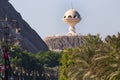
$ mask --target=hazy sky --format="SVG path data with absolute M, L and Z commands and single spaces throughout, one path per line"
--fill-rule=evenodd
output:
M 100 34 L 103 39 L 106 35 L 111 34 L 109 35 L 116 34 L 120 31 L 120 0 L 10 0 L 14 7 L 22 16 L 24 20 L 28 22 L 28 23 L 43 39 L 48 35 L 60 34 L 60 35 L 69 33 L 68 32 L 68 25 L 63 22 L 62 19 L 63 16 L 65 12 L 71 8 L 71 2 L 72 4 L 74 9 L 76 9 L 80 14 L 82 18 L 81 22 L 76 25 L 76 32 L 81 34 L 84 35 L 89 34 L 89 33 L 94 35 L 98 33 L 99 34 Z

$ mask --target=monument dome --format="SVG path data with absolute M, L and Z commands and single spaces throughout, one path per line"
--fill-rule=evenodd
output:
M 69 18 L 79 18 L 80 20 L 80 14 L 74 9 L 69 9 L 64 15 L 65 20 L 66 19 Z
M 69 30 L 68 35 L 76 35 L 75 29 L 75 25 L 80 22 L 81 18 L 80 14 L 74 9 L 70 9 L 64 14 L 63 21 L 69 25 Z

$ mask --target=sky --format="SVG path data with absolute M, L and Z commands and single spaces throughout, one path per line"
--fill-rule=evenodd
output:
M 63 16 L 65 12 L 72 8 L 72 7 L 79 12 L 82 18 L 82 20 L 76 26 L 76 32 L 82 35 L 92 34 L 93 35 L 100 34 L 101 38 L 105 38 L 107 35 L 111 35 L 116 34 L 119 32 L 120 32 L 120 0 L 10 0 L 9 2 L 13 5 L 16 10 L 20 13 L 23 18 L 31 27 L 33 29 L 37 32 L 42 39 L 50 35 L 64 35 L 68 33 L 68 30 L 69 26 L 62 21 Z

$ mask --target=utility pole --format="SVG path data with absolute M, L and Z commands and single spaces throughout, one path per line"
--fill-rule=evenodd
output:
M 2 57 L 3 55 L 3 62 L 4 62 L 2 66 L 3 67 L 4 75 L 4 79 L 7 80 L 8 80 L 9 72 L 9 71 L 11 68 L 9 59 L 8 54 L 8 44 L 9 38 L 8 40 L 9 33 L 9 29 L 7 21 L 8 22 L 7 17 L 6 16 L 5 20 L 0 20 L 1 24 L 2 22 L 2 27 L 1 25 L 3 33 L 3 43 L 2 48 L 3 52 Z
M 11 72 L 10 73 L 11 69 L 9 58 L 8 52 L 9 50 L 9 46 L 10 38 L 9 40 L 10 30 L 10 25 L 7 24 L 10 22 L 18 22 L 16 20 L 8 21 L 7 15 L 4 20 L 0 20 L 0 23 L 3 25 L 1 25 L 3 33 L 3 43 L 2 48 L 3 52 L 2 56 L 3 54 L 3 61 L 4 59 L 3 67 L 4 71 L 3 69 L 4 73 L 4 80 L 9 80 L 9 78 L 10 78 L 12 73 Z

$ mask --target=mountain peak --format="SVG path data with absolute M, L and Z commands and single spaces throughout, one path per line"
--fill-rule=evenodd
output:
M 48 51 L 48 47 L 47 46 L 43 40 L 41 38 L 29 25 L 28 23 L 27 25 L 27 22 L 23 20 L 20 14 L 20 13 L 17 12 L 12 5 L 8 2 L 10 0 L 0 0 L 0 20 L 5 20 L 6 15 L 8 19 L 7 25 L 8 24 L 10 27 L 10 34 L 12 38 L 12 40 L 11 40 L 15 45 L 18 44 L 22 47 L 20 48 L 22 48 L 30 52 L 35 53 L 39 52 L 40 51 Z M 17 27 L 18 25 L 21 30 L 20 34 L 15 33 L 15 25 L 14 27 L 12 22 L 14 19 L 17 23 Z M 2 34 L 2 29 L 0 26 L 0 34 Z M 0 40 L 2 40 L 2 36 L 4 35 L 0 35 Z M 1 25 L 2 25 L 1 21 L 0 24 Z

